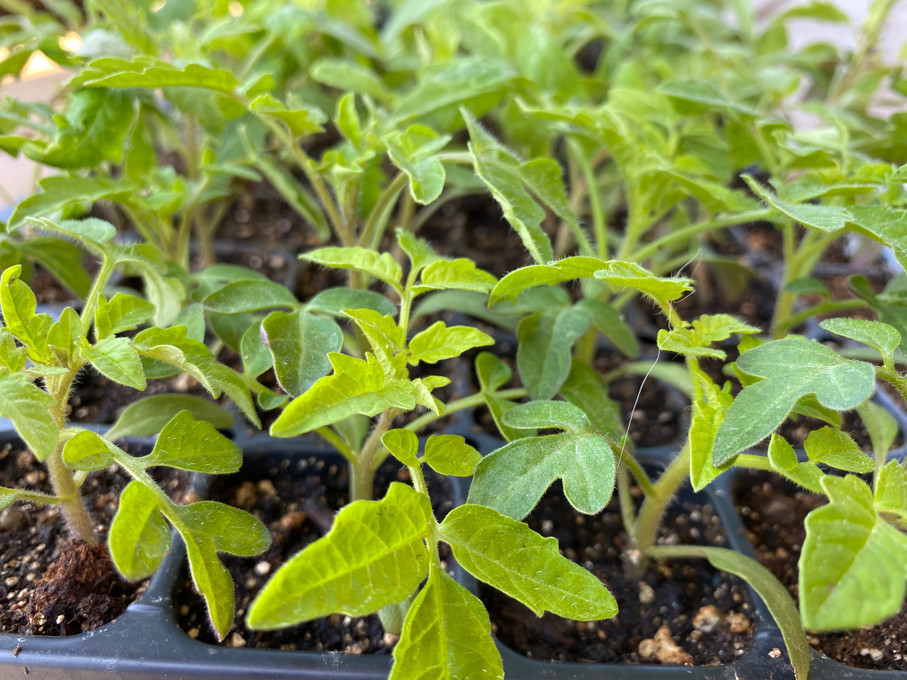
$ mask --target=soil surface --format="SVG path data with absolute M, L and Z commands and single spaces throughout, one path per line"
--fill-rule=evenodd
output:
M 301 454 L 297 457 L 271 455 L 247 461 L 239 474 L 216 481 L 209 496 L 250 512 L 263 521 L 272 533 L 273 542 L 267 552 L 252 558 L 221 556 L 236 584 L 236 621 L 221 644 L 228 646 L 317 651 L 337 651 L 383 655 L 390 654 L 396 638 L 385 634 L 377 614 L 359 618 L 336 614 L 288 628 L 272 631 L 253 631 L 246 628 L 244 621 L 250 603 L 277 569 L 296 553 L 325 534 L 330 528 L 335 512 L 348 502 L 347 467 L 339 457 L 327 459 Z M 207 620 L 203 601 L 186 580 L 173 595 L 180 626 L 192 637 L 210 643 L 218 643 Z M 432 477 L 426 469 L 426 479 L 432 498 L 434 512 L 439 521 L 454 506 L 448 481 Z M 390 461 L 380 468 L 376 485 L 376 498 L 382 497 L 391 480 L 409 483 L 408 470 Z M 450 553 L 442 550 L 441 557 L 444 561 Z
M 747 536 L 754 546 L 758 558 L 789 590 L 796 602 L 798 597 L 798 562 L 805 537 L 804 519 L 808 513 L 825 502 L 824 498 L 799 489 L 786 482 L 763 472 L 747 472 L 742 474 L 736 486 L 735 501 L 744 521 Z M 907 670 L 907 650 L 904 645 L 907 635 L 907 609 L 903 609 L 898 615 L 875 627 L 854 631 L 809 635 L 810 644 L 819 651 L 847 665 L 863 668 L 886 670 Z
M 520 238 L 503 217 L 501 209 L 491 196 L 483 195 L 474 195 L 451 200 L 440 207 L 419 230 L 418 235 L 426 240 L 441 254 L 452 258 L 466 257 L 472 259 L 479 268 L 489 272 L 499 278 L 516 269 L 533 264 L 533 260 L 524 247 Z
M 110 560 L 105 543 L 107 531 L 118 506 L 119 493 L 130 480 L 115 468 L 88 475 L 82 487 L 87 506 L 93 518 L 100 545 L 91 546 L 83 542 L 70 539 L 64 518 L 58 507 L 45 507 L 16 503 L 0 512 L 0 601 L 7 603 L 0 610 L 0 632 L 18 634 L 69 635 L 89 631 L 113 620 L 142 593 L 147 582 L 129 583 L 116 572 Z M 50 492 L 50 486 L 44 468 L 36 463 L 31 453 L 6 444 L 0 450 L 0 485 Z M 174 497 L 190 498 L 188 473 L 167 472 L 161 486 Z
M 71 393 L 69 418 L 72 422 L 85 423 L 111 424 L 117 419 L 122 411 L 133 402 L 143 397 L 157 394 L 186 393 L 210 398 L 210 394 L 193 378 L 187 374 L 181 374 L 172 378 L 147 381 L 146 389 L 142 391 L 117 383 L 94 371 L 86 371 L 80 373 Z
M 607 586 L 618 600 L 619 612 L 615 619 L 579 623 L 547 613 L 540 619 L 520 603 L 488 587 L 480 587 L 480 595 L 491 613 L 492 628 L 499 639 L 511 648 L 536 659 L 559 661 L 717 665 L 731 662 L 750 649 L 752 637 L 752 607 L 742 582 L 712 569 L 705 560 L 680 560 L 650 565 L 640 577 L 630 575 L 623 553 L 629 546 L 615 498 L 600 516 L 583 516 L 568 505 L 558 482 L 550 489 L 526 521 L 536 532 L 557 538 L 562 554 L 594 572 Z M 687 502 L 675 503 L 660 542 L 725 545 L 725 537 L 717 517 L 709 507 Z

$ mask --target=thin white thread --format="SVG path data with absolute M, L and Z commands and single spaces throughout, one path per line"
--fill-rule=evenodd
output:
M 662 351 L 659 348 L 653 361 L 643 378 L 638 391 L 628 419 L 627 427 L 621 441 L 620 447 L 620 451 L 617 462 L 618 468 L 621 463 L 626 448 L 626 444 L 629 438 L 629 430 L 639 402 L 641 398 L 641 393 L 651 373 L 654 369 L 660 359 Z M 698 259 L 701 261 L 701 249 L 697 249 L 696 253 L 681 267 L 677 271 L 675 276 L 681 274 L 690 264 Z M 667 318 L 668 329 L 672 331 L 670 318 Z M 688 295 L 681 299 L 681 301 L 696 291 L 691 290 Z

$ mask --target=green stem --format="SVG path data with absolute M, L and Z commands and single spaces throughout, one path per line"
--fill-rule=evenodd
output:
M 82 501 L 78 485 L 74 478 L 73 471 L 65 465 L 62 455 L 66 440 L 62 435 L 66 419 L 65 415 L 72 383 L 82 364 L 78 364 L 62 375 L 48 382 L 48 391 L 55 400 L 55 405 L 50 409 L 50 413 L 60 432 L 57 445 L 45 463 L 53 492 L 58 499 L 69 527 L 73 535 L 91 545 L 98 543 L 93 523 Z
M 644 553 L 655 544 L 657 533 L 666 510 L 675 494 L 684 482 L 689 479 L 689 471 L 691 451 L 688 441 L 679 454 L 669 465 L 654 485 L 654 493 L 646 497 L 638 514 L 634 528 L 633 537 L 635 548 Z
M 884 367 L 878 367 L 876 370 L 877 377 L 883 379 L 897 389 L 903 399 L 907 402 L 907 378 L 902 377 L 894 370 Z
M 785 269 L 776 303 L 771 326 L 771 335 L 775 338 L 783 337 L 782 327 L 790 328 L 788 320 L 791 317 L 797 294 L 786 290 L 787 286 L 794 281 L 809 275 L 828 246 L 837 236 L 836 234 L 810 231 L 806 233 L 798 246 L 796 242 L 794 226 L 790 221 L 782 226 L 783 250 Z
M 338 451 L 348 462 L 354 465 L 356 464 L 358 457 L 355 451 L 335 432 L 329 426 L 323 426 L 315 430 L 318 435 L 322 437 L 325 441 Z
M 484 405 L 485 401 L 484 394 L 480 393 L 451 402 L 447 406 L 441 415 L 430 412 L 422 415 L 404 426 L 405 429 L 417 432 L 433 422 L 457 412 Z M 528 396 L 526 389 L 522 388 L 512 388 L 512 389 L 496 391 L 493 395 L 502 399 L 519 399 Z
M 596 177 L 592 165 L 582 152 L 581 147 L 577 141 L 571 138 L 568 142 L 568 148 L 571 152 L 575 162 L 582 173 L 586 188 L 585 192 L 588 199 L 592 217 L 593 233 L 595 237 L 595 251 L 597 256 L 603 259 L 608 259 L 607 227 L 604 209 L 597 188 Z
M 96 310 L 99 303 L 99 298 L 113 273 L 115 268 L 115 259 L 108 253 L 104 251 L 102 257 L 102 265 L 100 270 L 94 280 L 84 307 L 81 313 L 81 332 L 83 337 L 87 337 L 93 323 Z
M 628 536 L 632 536 L 634 526 L 636 521 L 630 483 L 630 478 L 627 467 L 622 466 L 617 469 L 617 485 L 619 504 L 622 521 L 624 529 Z
M 21 501 L 38 504 L 49 505 L 60 504 L 63 500 L 58 496 L 35 491 L 24 490 L 16 489 L 16 500 Z
M 850 299 L 837 301 L 830 300 L 813 305 L 789 316 L 780 323 L 778 325 L 775 331 L 775 337 L 783 337 L 792 329 L 801 323 L 819 315 L 834 312 L 852 309 L 869 307 L 868 303 L 860 299 Z
M 646 496 L 655 495 L 657 492 L 645 471 L 632 452 L 625 448 L 622 448 L 620 455 L 621 462 L 623 462 L 634 479 L 643 491 Z
M 654 240 L 632 253 L 629 259 L 634 262 L 641 262 L 672 244 L 685 241 L 696 235 L 707 231 L 716 230 L 724 227 L 755 222 L 769 218 L 772 214 L 771 209 L 760 209 L 722 217 L 714 217 L 676 230 L 672 230 L 667 234 Z
M 774 469 L 767 457 L 751 454 L 739 454 L 734 460 L 734 467 L 746 468 L 774 472 Z
M 373 208 L 358 240 L 359 245 L 370 248 L 376 248 L 383 232 L 383 227 L 386 223 L 389 214 L 401 191 L 406 185 L 408 181 L 407 174 L 400 172 L 392 181 L 384 191 Z
M 351 225 L 348 225 L 342 217 L 335 201 L 331 195 L 324 180 L 316 170 L 310 158 L 299 146 L 281 124 L 276 121 L 265 118 L 260 118 L 290 152 L 295 162 L 305 175 L 323 206 L 330 222 L 336 234 L 344 246 L 350 246 L 355 245 L 355 239 Z M 241 101 L 248 108 L 248 101 Z
M 73 535 L 91 545 L 95 545 L 99 542 L 92 521 L 82 500 L 71 470 L 63 463 L 62 452 L 65 443 L 61 441 L 46 462 L 49 477 L 54 493 L 58 498 L 68 525 Z
M 374 477 L 375 469 L 379 466 L 386 456 L 381 456 L 380 451 L 382 447 L 381 438 L 390 428 L 393 421 L 397 414 L 397 409 L 388 409 L 381 414 L 377 423 L 369 435 L 358 456 L 356 462 L 350 465 L 350 501 L 363 500 L 371 500 L 373 495 Z

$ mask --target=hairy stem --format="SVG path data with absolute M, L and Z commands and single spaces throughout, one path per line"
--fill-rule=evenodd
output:
M 375 470 L 385 457 L 378 454 L 382 448 L 381 438 L 390 428 L 394 419 L 398 413 L 398 409 L 388 409 L 381 414 L 377 423 L 370 433 L 357 458 L 356 462 L 350 465 L 350 501 L 363 500 L 371 500 L 373 496 L 374 476 Z
M 674 496 L 681 486 L 689 477 L 689 470 L 691 451 L 688 441 L 679 454 L 669 465 L 654 485 L 654 493 L 645 498 L 636 520 L 633 539 L 636 549 L 644 553 L 655 544 L 657 534 L 666 510 Z

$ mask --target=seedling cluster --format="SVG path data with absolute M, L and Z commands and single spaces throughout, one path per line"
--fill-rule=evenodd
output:
M 331 531 L 281 566 L 245 616 L 251 628 L 278 628 L 336 613 L 380 616 L 386 630 L 399 635 L 391 677 L 501 678 L 503 668 L 483 602 L 450 576 L 438 548 L 446 543 L 462 569 L 541 613 L 592 621 L 616 615 L 618 605 L 603 583 L 522 522 L 556 480 L 576 512 L 596 515 L 617 498 L 638 571 L 664 559 L 701 558 L 747 581 L 772 610 L 799 678 L 809 673 L 807 633 L 873 625 L 900 611 L 905 593 L 907 474 L 901 460 L 887 458 L 899 431 L 895 417 L 871 400 L 880 382 L 907 400 L 907 278 L 905 113 L 878 113 L 886 97 L 903 106 L 907 79 L 878 55 L 877 41 L 893 2 L 876 0 L 852 53 L 820 42 L 793 52 L 787 32 L 796 21 L 846 22 L 831 3 L 808 3 L 766 19 L 742 2 L 341 2 L 124 3 L 117 0 L 55 1 L 44 9 L 2 1 L 0 74 L 17 76 L 39 50 L 71 72 L 52 105 L 5 99 L 0 110 L 0 149 L 55 170 L 31 195 L 17 199 L 0 238 L 0 410 L 50 476 L 54 492 L 0 488 L 0 503 L 61 504 L 74 537 L 98 541 L 78 490 L 87 474 L 116 464 L 130 476 L 107 540 L 116 568 L 130 580 L 153 574 L 179 532 L 215 630 L 223 637 L 233 624 L 233 585 L 217 553 L 252 556 L 266 549 L 271 537 L 258 519 L 216 501 L 175 504 L 148 475 L 158 465 L 207 474 L 234 473 L 243 452 L 220 431 L 234 421 L 219 405 L 182 394 L 146 397 L 130 405 L 106 432 L 75 425 L 66 418 L 74 381 L 90 369 L 134 390 L 184 372 L 256 427 L 267 413 L 272 438 L 318 435 L 347 459 L 350 503 L 337 513 Z M 807 516 L 797 604 L 765 566 L 727 548 L 659 544 L 659 530 L 679 489 L 700 490 L 735 466 L 769 471 L 829 500 Z M 346 284 L 308 293 L 217 258 L 218 228 L 252 185 L 268 185 L 292 210 L 310 245 L 297 254 L 303 268 L 339 270 Z M 668 383 L 685 394 L 691 421 L 662 472 L 654 479 L 640 460 L 610 386 L 627 375 Z M 497 277 L 429 228 L 438 215 L 468 200 L 483 201 L 493 219 L 506 220 L 519 253 Z M 460 435 L 424 433 L 427 426 L 478 406 L 487 409 L 503 444 L 482 454 Z M 425 466 L 438 475 L 471 478 L 468 502 L 437 521 L 425 481 Z M 50 271 L 75 299 L 53 315 L 40 311 L 28 281 L 36 267 Z M 731 253 L 756 232 L 776 243 L 774 271 L 754 271 Z M 746 287 L 759 279 L 776 291 L 766 319 L 744 318 L 734 306 Z M 395 482 L 375 501 L 375 471 L 390 458 L 408 469 L 412 486 Z M 463 364 L 476 376 L 471 393 L 442 400 L 440 391 Z M 785 439 L 783 424 L 803 416 L 824 422 L 799 443 Z M 841 425 L 846 411 L 855 411 L 868 433 L 871 451 L 864 451 Z M 135 437 L 157 437 L 150 454 L 135 457 L 117 443 Z M 833 290 L 821 279 L 831 254 L 848 261 Z M 78 52 L 58 46 L 71 30 L 83 38 Z M 497 351 L 503 333 L 518 347 L 511 358 Z M 815 121 L 809 129 L 792 123 L 808 113 Z M 705 312 L 687 311 L 701 297 Z

